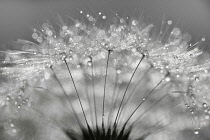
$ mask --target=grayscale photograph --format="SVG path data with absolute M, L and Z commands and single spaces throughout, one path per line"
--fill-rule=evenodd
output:
M 0 0 L 0 140 L 210 140 L 210 0 L 205 0 Z

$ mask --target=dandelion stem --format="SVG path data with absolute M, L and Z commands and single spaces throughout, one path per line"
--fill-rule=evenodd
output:
M 117 122 L 118 116 L 120 112 L 121 107 L 124 100 L 126 94 L 129 86 L 138 68 L 145 56 L 143 55 L 136 67 L 130 79 L 125 91 L 123 95 L 123 97 L 121 101 L 120 105 L 118 109 L 116 117 L 114 123 L 115 128 L 117 126 Z
M 85 89 L 86 93 L 85 91 L 86 95 L 90 109 L 88 110 L 90 110 L 90 114 L 92 114 L 92 111 L 93 111 L 92 108 L 90 100 L 89 90 L 87 84 L 87 82 L 84 78 L 85 84 Z M 91 115 L 91 122 L 93 126 L 94 124 L 94 120 L 92 115 Z M 85 73 L 83 70 L 83 75 L 85 75 Z
M 146 97 L 144 97 L 142 101 L 131 114 L 127 120 L 126 121 L 124 125 L 126 125 L 131 118 L 139 108 L 144 102 L 153 92 L 158 86 L 162 83 L 166 76 L 162 79 L 161 80 L 161 81 L 157 83 L 157 84 L 149 93 Z
M 103 100 L 103 104 L 102 117 L 102 128 L 104 131 L 104 117 L 105 115 L 104 113 L 105 109 L 104 111 L 105 107 L 105 100 L 106 88 L 107 74 L 108 67 L 110 54 L 111 52 L 111 50 L 108 50 L 108 56 L 106 66 L 105 80 L 104 85 L 104 91 Z
M 166 97 L 169 95 L 167 94 L 162 97 L 157 101 L 153 104 L 139 116 L 132 124 L 132 126 L 138 123 L 136 122 L 140 119 L 141 119 L 142 116 L 146 113 L 153 107 L 155 107 L 155 105 L 156 105 Z
M 63 93 L 67 99 L 67 100 L 69 103 L 72 109 L 77 121 L 81 127 L 82 125 L 80 122 L 76 112 L 70 100 L 69 99 L 68 95 L 67 94 L 59 80 L 56 75 L 52 67 L 49 68 L 52 70 L 52 71 L 56 80 L 61 88 L 63 92 Z
M 114 106 L 116 95 L 117 91 L 116 93 L 117 85 L 118 83 L 117 82 L 119 75 L 118 77 L 117 71 L 116 69 L 115 85 L 114 86 L 112 97 L 111 105 L 108 115 L 109 113 L 108 120 L 108 125 L 110 122 L 110 118 L 112 114 Z
M 64 61 L 66 65 L 70 76 L 74 86 L 76 93 L 77 96 L 82 110 L 86 123 L 86 124 L 89 129 L 89 125 L 85 114 L 84 109 L 82 105 L 82 103 L 77 90 L 75 83 L 73 79 L 73 76 L 72 75 L 69 67 L 66 60 L 64 58 Z
M 142 76 L 134 87 L 131 93 L 125 103 L 124 103 L 122 107 L 123 109 L 125 105 L 126 106 L 128 102 L 134 93 L 134 92 L 136 88 L 144 79 L 147 75 L 148 73 L 151 69 L 147 70 L 144 74 L 144 76 Z M 121 110 L 119 114 L 120 117 L 123 111 Z M 117 124 L 118 122 L 120 118 L 117 120 Z
M 97 129 L 98 125 L 97 112 L 96 101 L 95 90 L 94 77 L 94 68 L 93 63 L 93 59 L 91 56 L 91 67 L 92 81 L 92 88 L 93 94 L 94 104 L 94 108 L 95 112 L 94 110 L 95 114 L 96 124 L 95 124 Z

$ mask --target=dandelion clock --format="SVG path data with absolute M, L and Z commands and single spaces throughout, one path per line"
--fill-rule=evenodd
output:
M 161 25 L 157 26 L 153 23 L 145 20 L 141 13 L 137 15 L 128 13 L 122 14 L 114 10 L 98 11 L 84 10 L 81 8 L 77 10 L 76 17 L 58 15 L 54 21 L 48 20 L 32 29 L 31 35 L 32 41 L 20 39 L 12 43 L 10 49 L 5 49 L 0 51 L 0 137 L 1 140 L 182 140 L 187 139 L 186 134 L 191 140 L 205 139 L 203 135 L 208 129 L 210 116 L 209 99 L 209 70 L 210 64 L 208 52 L 204 49 L 206 38 L 202 38 L 195 43 L 191 43 L 191 36 L 174 25 L 173 20 L 163 20 Z

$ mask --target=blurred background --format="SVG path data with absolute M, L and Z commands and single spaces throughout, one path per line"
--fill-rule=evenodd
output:
M 52 17 L 57 14 L 73 14 L 77 11 L 84 8 L 89 10 L 104 11 L 109 11 L 109 9 L 113 9 L 119 13 L 120 11 L 133 10 L 136 8 L 144 12 L 144 15 L 156 20 L 160 23 L 162 19 L 163 15 L 165 15 L 166 19 L 171 19 L 183 30 L 190 33 L 195 41 L 200 40 L 204 35 L 206 38 L 209 45 L 210 37 L 210 0 L 0 0 L 0 44 L 4 44 L 13 41 L 17 40 L 19 38 L 24 39 L 31 40 L 32 28 L 37 25 L 41 25 L 41 23 Z

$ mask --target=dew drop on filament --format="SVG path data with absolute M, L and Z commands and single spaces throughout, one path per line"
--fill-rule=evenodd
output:
M 121 70 L 117 70 L 117 74 L 120 74 L 121 72 Z
M 194 133 L 196 135 L 200 134 L 199 133 L 199 130 L 195 130 Z
M 206 108 L 207 106 L 207 104 L 205 103 L 203 103 L 203 107 Z
M 90 62 L 89 60 L 87 63 L 88 66 L 91 66 L 92 64 L 91 60 Z
M 102 19 L 106 19 L 106 16 L 102 16 Z
M 10 100 L 10 96 L 7 96 L 6 99 L 8 102 Z

